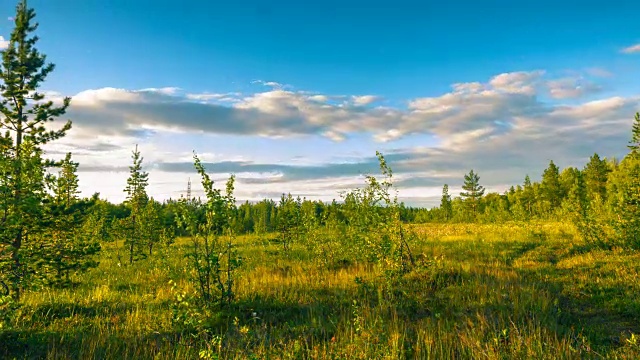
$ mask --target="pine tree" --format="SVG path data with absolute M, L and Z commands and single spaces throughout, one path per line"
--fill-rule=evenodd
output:
M 142 213 L 148 201 L 148 196 L 146 192 L 146 188 L 148 184 L 148 173 L 141 170 L 143 158 L 138 150 L 137 144 L 132 154 L 133 164 L 129 167 L 130 171 L 130 175 L 127 181 L 127 186 L 124 191 L 127 193 L 126 201 L 131 211 L 130 216 L 122 226 L 125 238 L 125 244 L 129 249 L 129 263 L 132 264 L 136 256 L 145 257 L 145 236 L 142 226 L 143 217 Z
M 40 221 L 45 195 L 45 178 L 44 169 L 53 163 L 42 158 L 41 146 L 65 136 L 71 125 L 70 120 L 58 130 L 48 129 L 48 123 L 63 115 L 70 103 L 70 98 L 65 98 L 60 106 L 54 106 L 54 102 L 45 100 L 45 95 L 37 91 L 40 85 L 54 69 L 54 65 L 46 62 L 46 56 L 38 51 L 35 47 L 39 37 L 30 35 L 37 29 L 38 24 L 34 22 L 35 10 L 27 8 L 27 1 L 23 0 L 17 6 L 14 21 L 15 25 L 8 42 L 8 46 L 2 53 L 2 63 L 0 67 L 0 112 L 3 116 L 0 120 L 0 131 L 4 131 L 1 143 L 3 158 L 2 164 L 4 175 L 1 179 L 4 193 L 4 200 L 0 225 L 0 241 L 4 250 L 0 255 L 0 271 L 9 283 L 13 299 L 19 299 L 23 288 L 28 279 L 27 275 L 34 275 L 34 280 L 40 272 L 28 268 L 39 261 L 35 254 L 27 257 L 25 250 L 34 246 L 28 242 L 38 239 L 37 234 L 43 230 Z
M 485 188 L 479 184 L 479 175 L 472 169 L 468 174 L 464 176 L 464 184 L 461 188 L 466 191 L 460 193 L 461 197 L 465 198 L 465 202 L 471 207 L 474 217 L 477 215 L 477 208 L 479 200 L 483 196 L 485 192 Z
M 452 213 L 452 203 L 451 196 L 449 193 L 449 188 L 447 183 L 443 187 L 440 208 L 442 212 L 445 221 L 447 221 L 451 219 Z
M 48 225 L 42 237 L 41 258 L 45 260 L 41 266 L 40 273 L 46 274 L 47 283 L 57 286 L 66 286 L 71 284 L 71 274 L 85 271 L 98 265 L 93 256 L 100 251 L 99 239 L 94 236 L 94 232 L 85 225 L 97 200 L 97 196 L 87 199 L 80 200 L 77 195 L 78 191 L 77 163 L 71 161 L 71 153 L 67 155 L 60 165 L 61 169 L 57 178 L 52 180 L 53 196 L 46 204 L 44 218 Z

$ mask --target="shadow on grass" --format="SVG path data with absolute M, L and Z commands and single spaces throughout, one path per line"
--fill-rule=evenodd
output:
M 188 348 L 193 343 L 192 339 L 183 339 L 182 333 L 174 332 L 155 333 L 141 334 L 133 337 L 121 336 L 96 332 L 88 329 L 79 329 L 75 328 L 67 331 L 38 331 L 8 330 L 0 331 L 0 359 L 42 359 L 46 358 L 79 359 L 93 358 L 98 359 L 114 359 L 119 358 L 152 359 L 162 352 L 170 351 L 180 344 Z
M 529 282 L 541 283 L 556 296 L 559 309 L 562 314 L 559 318 L 563 325 L 572 328 L 586 336 L 601 349 L 623 345 L 622 334 L 640 333 L 640 302 L 631 285 L 627 286 L 623 284 L 608 284 L 601 282 L 588 282 L 580 284 L 575 277 L 575 274 L 601 272 L 602 263 L 594 263 L 586 266 L 559 269 L 554 267 L 546 267 L 538 270 L 522 269 L 518 270 L 522 278 Z
M 102 301 L 94 303 L 90 306 L 72 303 L 49 303 L 38 306 L 34 308 L 27 308 L 25 309 L 40 326 L 47 326 L 56 320 L 77 317 L 84 318 L 107 317 L 115 315 L 123 315 L 130 311 L 136 309 L 136 305 L 132 303 L 122 302 L 115 302 Z

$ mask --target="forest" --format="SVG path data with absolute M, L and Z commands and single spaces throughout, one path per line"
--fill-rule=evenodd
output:
M 488 193 L 482 184 L 480 168 L 461 175 L 463 192 L 454 195 L 444 183 L 439 207 L 415 208 L 399 202 L 391 164 L 378 152 L 379 174 L 364 174 L 362 187 L 340 194 L 329 204 L 284 193 L 279 201 L 237 202 L 233 174 L 224 185 L 213 183 L 196 151 L 192 161 L 206 196 L 194 197 L 189 189 L 182 197 L 160 202 L 147 195 L 149 176 L 141 153 L 133 143 L 124 203 L 115 204 L 100 198 L 99 188 L 92 197 L 79 196 L 78 164 L 70 152 L 63 159 L 49 159 L 45 147 L 73 131 L 72 122 L 63 120 L 72 98 L 59 103 L 48 100 L 39 87 L 55 68 L 37 48 L 35 12 L 24 1 L 17 4 L 14 27 L 0 69 L 0 358 L 198 359 L 529 359 L 640 358 L 640 203 L 640 114 L 629 114 L 629 153 L 622 159 L 601 157 L 596 150 L 582 168 L 568 167 L 561 170 L 552 160 L 537 183 L 526 174 L 505 193 Z

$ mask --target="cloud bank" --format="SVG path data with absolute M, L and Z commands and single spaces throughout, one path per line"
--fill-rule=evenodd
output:
M 443 184 L 460 185 L 463 174 L 472 168 L 479 172 L 485 186 L 499 190 L 513 183 L 520 183 L 527 172 L 535 179 L 551 159 L 563 166 L 581 166 L 594 151 L 606 156 L 624 154 L 632 119 L 640 97 L 614 97 L 596 98 L 603 88 L 593 78 L 604 77 L 604 69 L 572 77 L 551 78 L 543 71 L 525 71 L 499 74 L 483 81 L 452 84 L 450 91 L 438 96 L 408 99 L 403 106 L 389 106 L 384 98 L 374 95 L 337 95 L 298 90 L 273 82 L 259 82 L 270 89 L 252 94 L 228 93 L 191 93 L 175 88 L 133 90 L 106 88 L 83 91 L 74 96 L 67 116 L 74 121 L 74 130 L 65 145 L 86 158 L 80 167 L 85 173 L 124 172 L 133 143 L 143 141 L 153 144 L 155 138 L 167 134 L 187 142 L 194 137 L 230 135 L 244 139 L 247 149 L 241 156 L 250 159 L 252 139 L 263 137 L 285 142 L 293 138 L 328 139 L 337 143 L 364 138 L 369 145 L 387 149 L 385 153 L 398 178 L 400 187 L 413 202 L 423 194 L 429 203 Z M 312 197 L 327 199 L 336 198 L 337 191 L 362 182 L 357 175 L 376 172 L 376 158 L 370 155 L 348 163 L 325 163 L 310 165 L 282 165 L 283 158 L 272 162 L 236 161 L 221 159 L 206 164 L 210 172 L 218 175 L 237 173 L 239 181 L 239 198 L 253 198 L 259 195 L 298 190 Z M 167 177 L 194 173 L 188 153 L 163 153 L 163 144 L 154 144 L 148 168 Z M 196 149 L 200 152 L 216 151 L 213 143 L 210 148 Z M 415 140 L 409 145 L 402 142 L 411 138 Z M 296 149 L 292 148 L 290 157 L 296 156 Z M 424 146 L 414 139 L 424 139 Z

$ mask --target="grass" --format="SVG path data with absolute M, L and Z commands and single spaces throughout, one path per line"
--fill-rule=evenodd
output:
M 513 224 L 501 225 L 417 225 L 412 227 L 418 236 L 412 245 L 422 268 L 408 274 L 397 284 L 391 300 L 355 278 L 370 279 L 374 271 L 364 264 L 349 264 L 326 270 L 301 246 L 295 246 L 287 255 L 267 237 L 249 236 L 238 238 L 238 250 L 246 260 L 239 274 L 235 305 L 207 319 L 212 335 L 187 334 L 172 322 L 178 292 L 191 291 L 184 254 L 189 242 L 184 238 L 153 257 L 130 266 L 118 263 L 114 246 L 106 244 L 99 267 L 83 275 L 76 288 L 27 293 L 24 306 L 11 329 L 0 332 L 0 358 L 101 359 L 174 359 L 178 358 L 267 359 L 575 359 L 593 358 L 640 359 L 640 277 L 640 254 L 618 250 L 589 250 L 575 238 L 574 230 L 568 225 L 553 223 Z

